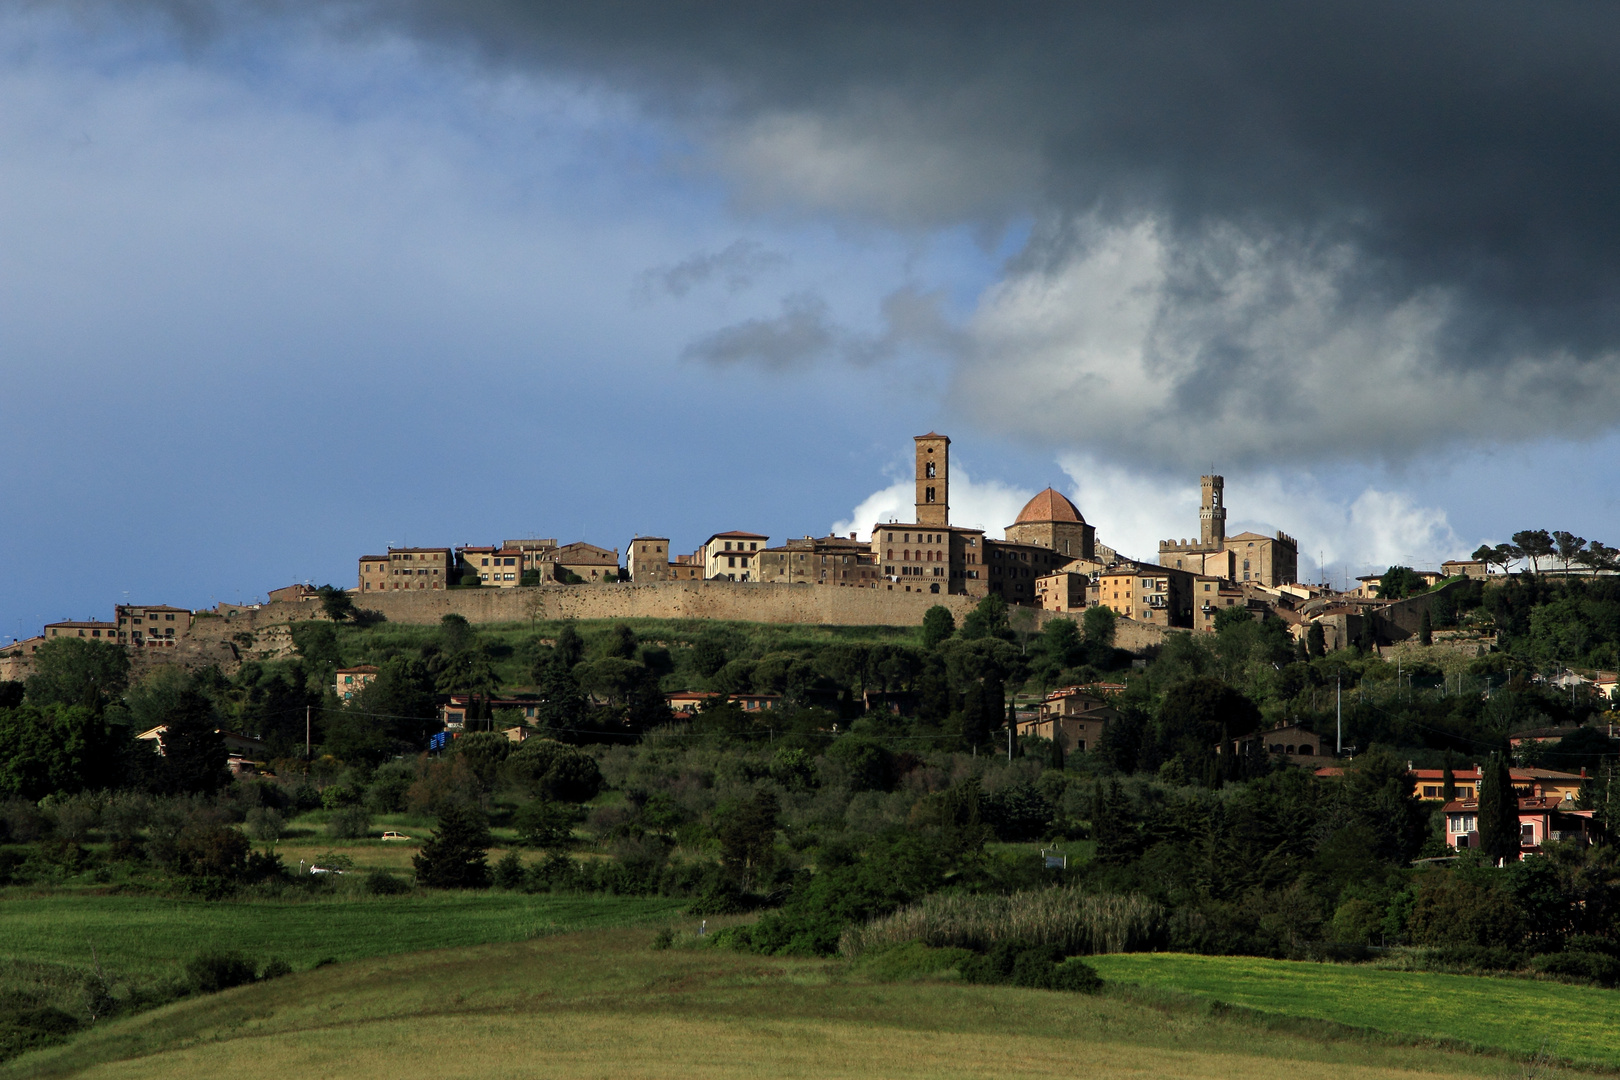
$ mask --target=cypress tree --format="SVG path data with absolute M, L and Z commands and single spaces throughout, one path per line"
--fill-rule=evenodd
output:
M 1478 811 L 1478 824 L 1481 850 L 1494 861 L 1517 861 L 1520 849 L 1520 828 L 1518 814 L 1518 799 L 1513 787 L 1509 766 L 1500 754 L 1493 756 L 1484 768 L 1479 788 Z
M 1422 613 L 1419 632 L 1419 640 L 1421 645 L 1426 646 L 1432 645 L 1432 620 L 1430 612 L 1427 608 Z
M 438 829 L 413 859 L 418 884 L 440 888 L 485 888 L 490 884 L 487 857 L 490 835 L 486 819 L 477 807 L 453 803 L 440 812 Z
M 1097 784 L 1093 791 L 1092 835 L 1096 844 L 1095 859 L 1100 865 L 1119 866 L 1129 862 L 1137 853 L 1139 845 L 1129 805 L 1116 779 L 1109 783 L 1106 793 L 1101 783 Z
M 1447 803 L 1457 800 L 1457 791 L 1454 773 L 1448 761 L 1443 771 L 1441 796 L 1443 801 Z

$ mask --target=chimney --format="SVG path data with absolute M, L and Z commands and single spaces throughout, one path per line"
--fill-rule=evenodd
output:
M 854 530 L 849 533 L 849 537 L 852 541 L 857 539 L 857 534 Z

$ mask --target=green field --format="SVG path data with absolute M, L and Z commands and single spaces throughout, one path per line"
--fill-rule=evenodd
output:
M 1363 966 L 1172 954 L 1136 954 L 1092 957 L 1093 964 L 1107 980 L 1184 993 L 1275 1014 L 1324 1020 L 1391 1033 L 1452 1040 L 1470 1045 L 1531 1055 L 1545 1049 L 1556 1057 L 1617 1070 L 1620 1063 L 1620 991 L 1525 980 L 1386 970 Z
M 164 977 L 178 974 L 183 960 L 204 949 L 235 949 L 260 962 L 276 956 L 302 970 L 326 958 L 342 961 L 442 947 L 515 942 L 558 931 L 618 926 L 671 916 L 688 902 L 680 899 L 530 895 L 503 892 L 422 894 L 287 901 L 197 901 L 138 896 L 80 894 L 33 896 L 13 890 L 0 898 L 0 959 L 89 967 L 92 943 L 103 967 L 122 977 Z
M 866 982 L 842 962 L 767 958 L 705 948 L 650 949 L 652 931 L 644 928 L 550 936 L 516 944 L 441 950 L 332 965 L 106 1022 L 69 1044 L 35 1052 L 0 1068 L 0 1076 L 251 1080 L 295 1076 L 445 1080 L 478 1077 L 705 1077 L 1086 1077 L 1090 1080 L 1151 1076 L 1269 1080 L 1360 1080 L 1400 1073 L 1414 1078 L 1523 1075 L 1518 1062 L 1263 1026 L 1189 1006 L 973 985 L 938 978 L 908 983 Z

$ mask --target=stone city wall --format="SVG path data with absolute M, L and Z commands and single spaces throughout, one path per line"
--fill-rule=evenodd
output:
M 371 594 L 357 601 L 361 607 L 378 612 L 390 623 L 429 625 L 454 612 L 474 623 L 519 623 L 533 620 L 692 619 L 787 624 L 855 626 L 865 625 L 920 626 L 925 612 L 936 604 L 949 609 L 959 627 L 979 601 L 974 597 L 830 586 L 692 581 L 655 583 L 468 589 Z M 318 601 L 271 603 L 255 610 L 233 612 L 227 618 L 200 620 L 192 631 L 222 638 L 244 631 L 262 635 L 272 627 L 323 616 Z M 1117 621 L 1116 644 L 1135 653 L 1159 645 L 1166 635 L 1163 628 L 1122 618 Z M 1030 629 L 1038 630 L 1054 618 L 1080 619 L 1078 615 L 1014 607 L 1014 618 L 1026 611 Z

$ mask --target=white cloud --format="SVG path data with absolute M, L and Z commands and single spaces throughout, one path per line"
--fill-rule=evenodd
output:
M 1321 480 L 1308 474 L 1258 473 L 1226 477 L 1227 534 L 1248 530 L 1267 533 L 1283 530 L 1300 543 L 1300 577 L 1316 578 L 1320 561 L 1334 575 L 1402 564 L 1433 568 L 1445 559 L 1464 556 L 1469 547 L 1453 530 L 1443 509 L 1418 505 L 1405 493 L 1367 487 L 1352 499 L 1335 498 Z M 1200 491 L 1195 483 L 1169 482 L 1078 454 L 1059 457 L 1059 464 L 1075 482 L 1074 499 L 1103 542 L 1144 562 L 1156 559 L 1159 540 L 1197 538 Z
M 990 537 L 999 538 L 1005 526 L 1012 523 L 1035 491 L 993 481 L 977 482 L 957 465 L 952 471 L 950 490 L 950 520 L 953 525 L 984 529 Z M 873 525 L 893 520 L 911 523 L 915 518 L 915 481 L 906 478 L 870 495 L 855 508 L 849 519 L 835 523 L 830 530 L 837 535 L 856 531 L 862 540 L 868 540 Z

